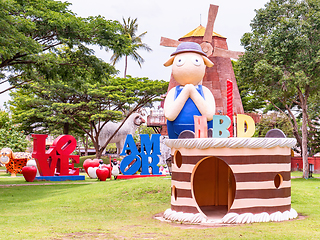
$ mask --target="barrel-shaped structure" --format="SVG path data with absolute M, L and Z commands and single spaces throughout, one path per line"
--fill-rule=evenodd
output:
M 165 218 L 176 219 L 181 213 L 184 219 L 195 219 L 202 221 L 245 222 L 258 222 L 274 218 L 282 220 L 292 219 L 297 213 L 291 209 L 291 179 L 290 175 L 291 165 L 291 148 L 296 144 L 296 140 L 291 138 L 200 138 L 198 139 L 170 139 L 165 143 L 171 148 L 172 158 L 171 209 L 165 212 Z M 240 221 L 239 219 L 247 218 Z

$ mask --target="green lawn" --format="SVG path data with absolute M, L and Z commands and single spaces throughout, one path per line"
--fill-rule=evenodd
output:
M 293 171 L 295 172 L 291 172 L 291 177 L 301 177 L 302 179 L 303 173 L 302 171 Z M 315 174 L 317 173 L 312 173 L 312 177 L 316 178 L 320 178 L 320 174 L 319 173 Z
M 0 179 L 0 184 L 5 186 L 0 187 L 0 200 L 2 204 L 0 226 L 0 239 L 241 239 L 319 239 L 320 233 L 320 179 L 311 179 L 307 180 L 300 178 L 292 179 L 292 205 L 300 214 L 308 216 L 301 220 L 296 220 L 277 223 L 258 223 L 216 228 L 197 228 L 193 225 L 175 224 L 157 221 L 151 217 L 156 214 L 164 211 L 170 207 L 170 178 L 166 177 L 148 178 L 100 182 L 96 180 L 87 179 L 80 184 L 65 184 L 58 183 L 54 185 L 23 185 L 25 182 L 23 177 L 12 178 L 3 176 Z M 14 186 L 10 184 L 20 184 Z

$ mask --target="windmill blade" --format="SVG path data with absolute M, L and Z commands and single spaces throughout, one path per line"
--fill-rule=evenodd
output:
M 213 54 L 210 56 L 215 57 L 221 57 L 226 58 L 239 59 L 239 56 L 243 55 L 245 53 L 241 52 L 228 50 L 216 47 L 215 46 Z
M 210 4 L 210 6 L 208 16 L 208 20 L 205 32 L 203 39 L 204 42 L 208 42 L 211 43 L 212 41 L 212 37 L 214 24 L 218 11 L 219 6 Z
M 177 47 L 181 42 L 176 40 L 163 37 L 162 36 L 160 40 L 160 44 L 161 46 L 172 47 Z

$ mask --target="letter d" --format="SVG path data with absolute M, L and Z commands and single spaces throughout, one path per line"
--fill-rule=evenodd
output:
M 242 114 L 237 114 L 237 137 L 242 138 L 249 138 L 253 136 L 255 132 L 255 123 L 253 119 L 250 116 Z M 246 124 L 246 128 L 245 130 L 245 126 Z

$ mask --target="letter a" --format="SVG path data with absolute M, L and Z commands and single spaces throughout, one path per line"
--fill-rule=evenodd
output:
M 124 146 L 122 151 L 120 155 L 122 156 L 126 155 L 126 150 L 130 150 L 132 155 L 139 155 L 139 153 L 135 143 L 132 135 L 130 134 L 128 134 L 126 138 Z

